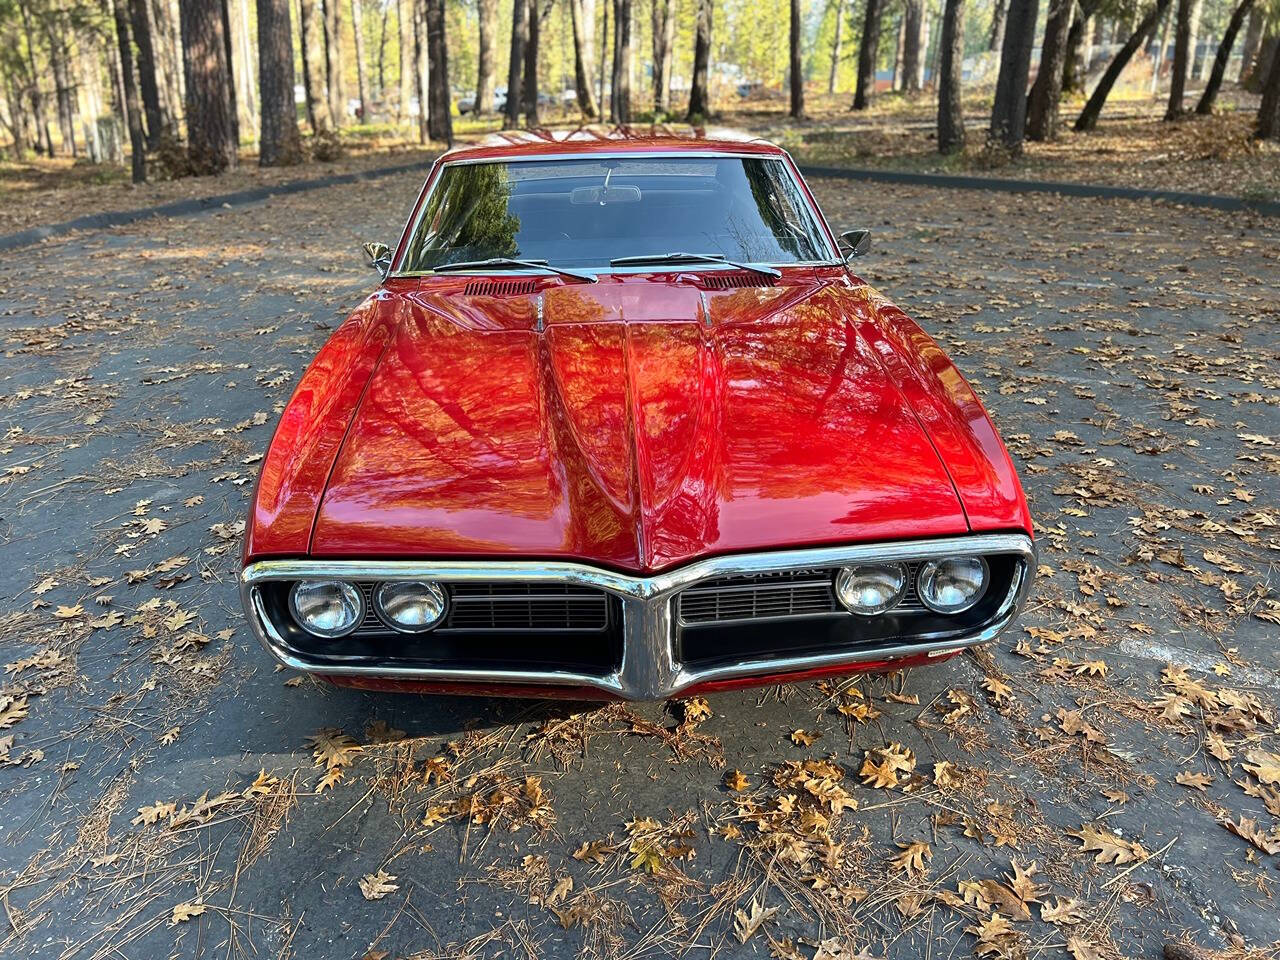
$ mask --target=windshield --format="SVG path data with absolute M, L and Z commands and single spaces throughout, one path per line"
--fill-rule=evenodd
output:
M 774 158 L 637 156 L 626 158 L 580 158 L 537 161 L 462 163 L 445 167 L 429 196 L 408 245 L 400 272 L 423 272 L 446 264 L 505 257 L 539 260 L 564 268 L 607 268 L 614 258 L 660 255 L 675 252 L 719 255 L 728 260 L 777 264 L 830 260 L 830 250 L 812 209 L 782 161 Z

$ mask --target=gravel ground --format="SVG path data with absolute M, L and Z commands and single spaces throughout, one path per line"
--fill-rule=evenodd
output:
M 994 645 L 944 664 L 895 676 L 720 694 L 699 702 L 611 706 L 339 692 L 276 669 L 245 628 L 235 589 L 241 516 L 270 430 L 311 355 L 372 284 L 357 244 L 398 232 L 418 183 L 409 175 L 43 244 L 0 260 L 0 644 L 0 899 L 7 916 L 0 954 L 38 958 L 546 956 L 945 957 L 1153 957 L 1179 937 L 1237 956 L 1280 942 L 1280 727 L 1280 245 L 1276 221 L 1151 205 L 816 182 L 832 225 L 876 230 L 864 274 L 934 333 L 984 396 L 1020 467 L 1041 541 L 1040 574 L 1024 620 Z

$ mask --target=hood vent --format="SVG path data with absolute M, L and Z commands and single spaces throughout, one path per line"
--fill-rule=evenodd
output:
M 707 273 L 700 278 L 703 287 L 710 290 L 722 290 L 736 288 L 769 287 L 774 285 L 774 279 L 766 274 L 746 273 Z
M 497 296 L 526 295 L 534 293 L 537 287 L 536 279 L 495 280 L 474 280 L 467 283 L 463 292 L 465 296 Z

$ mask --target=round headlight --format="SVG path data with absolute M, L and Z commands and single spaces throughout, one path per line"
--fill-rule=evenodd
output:
M 350 582 L 327 581 L 300 581 L 292 588 L 289 599 L 291 612 L 296 621 L 307 631 L 325 638 L 338 638 L 350 633 L 359 625 L 364 615 L 364 600 L 360 590 Z
M 866 564 L 841 568 L 835 582 L 835 592 L 840 603 L 852 613 L 867 616 L 881 614 L 896 605 L 905 593 L 907 582 L 907 572 L 900 563 Z
M 917 591 L 922 602 L 929 608 L 937 613 L 952 614 L 962 612 L 974 606 L 982 596 L 987 585 L 988 567 L 985 559 L 978 557 L 955 557 L 928 561 L 921 566 L 917 580 Z
M 380 584 L 374 595 L 374 609 L 382 621 L 394 629 L 405 632 L 420 632 L 432 629 L 441 621 L 446 611 L 447 603 L 443 588 L 437 583 L 430 581 L 390 581 Z

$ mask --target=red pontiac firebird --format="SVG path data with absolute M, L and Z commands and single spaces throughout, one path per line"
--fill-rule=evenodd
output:
M 1036 571 L 1031 518 L 1012 462 L 976 395 L 933 339 L 848 267 L 868 246 L 865 229 L 834 236 L 790 157 L 776 145 L 744 137 L 580 130 L 572 133 L 509 135 L 443 155 L 430 172 L 397 246 L 365 245 L 382 283 L 333 334 L 300 380 L 264 459 L 247 526 L 241 589 L 248 620 L 267 649 L 286 666 L 353 686 L 469 693 L 644 699 L 926 663 L 993 638 L 1015 619 Z

